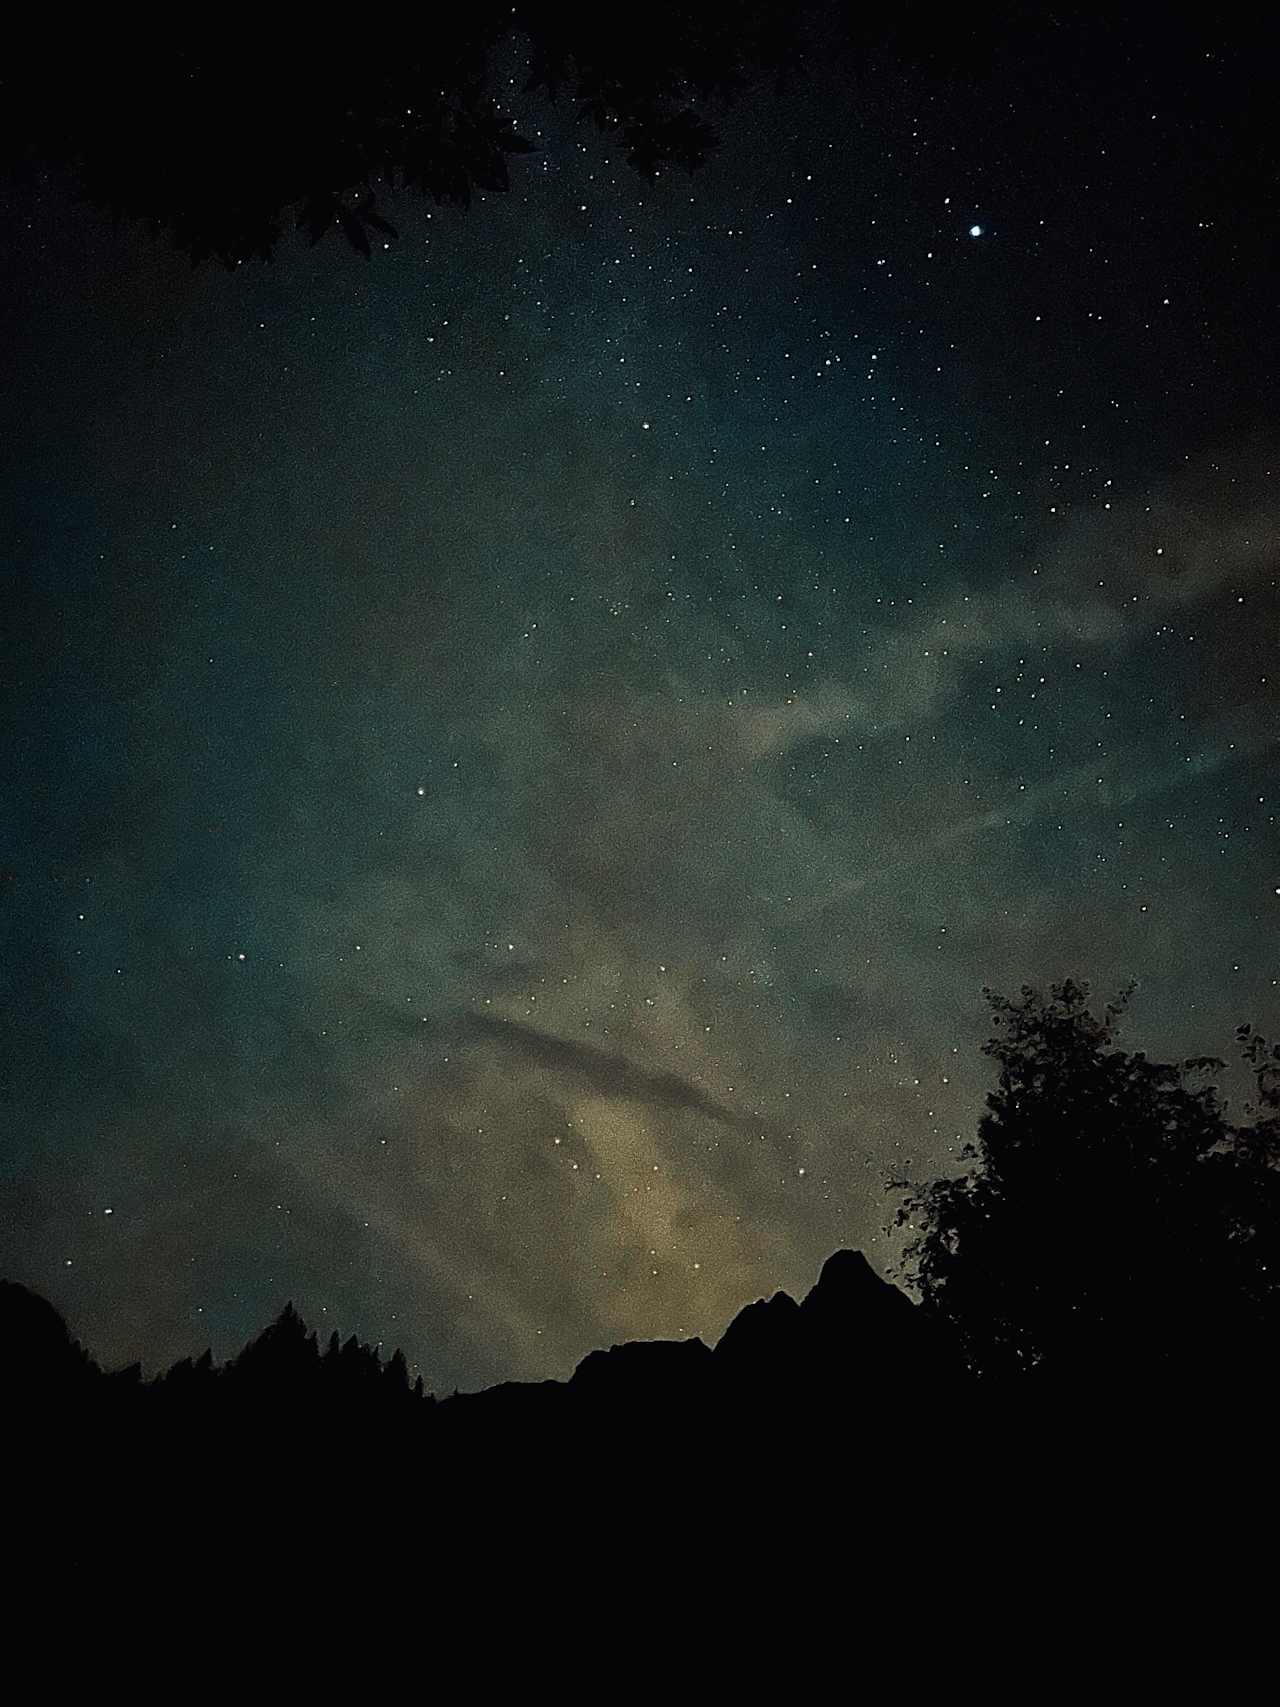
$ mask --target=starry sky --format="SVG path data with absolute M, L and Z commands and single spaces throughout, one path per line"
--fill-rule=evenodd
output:
M 983 990 L 1080 976 L 1101 995 L 1140 980 L 1122 1040 L 1160 1056 L 1229 1051 L 1237 1022 L 1280 1030 L 1280 857 L 1276 829 L 1280 526 L 1275 149 L 1257 42 L 1209 20 L 1160 37 L 1047 17 L 1037 29 L 966 59 L 833 32 L 799 83 L 737 102 L 707 167 L 647 182 L 567 113 L 511 101 L 540 150 L 467 212 L 393 202 L 400 239 L 366 263 L 335 239 L 231 271 L 197 268 L 138 229 L 116 229 L 51 178 L 4 192 L 3 599 L 0 615 L 0 1269 L 50 1297 L 105 1362 L 231 1352 L 291 1298 L 314 1325 L 401 1346 L 436 1392 L 567 1373 L 590 1348 L 634 1336 L 718 1335 L 741 1304 L 781 1286 L 802 1295 L 833 1248 L 858 1245 L 888 1274 L 898 1255 L 885 1176 L 953 1168 L 991 1082 Z

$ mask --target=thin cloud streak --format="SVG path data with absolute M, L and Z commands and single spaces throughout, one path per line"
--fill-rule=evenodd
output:
M 1209 751 L 1144 778 L 1136 777 L 1118 787 L 1109 785 L 1096 766 L 1077 766 L 1043 788 L 1019 794 L 1015 801 L 971 816 L 880 865 L 876 870 L 847 880 L 801 907 L 787 908 L 786 919 L 796 925 L 807 922 L 838 904 L 931 863 L 939 855 L 992 829 L 1027 825 L 1052 810 L 1059 814 L 1079 800 L 1081 790 L 1100 783 L 1105 791 L 1096 804 L 1106 807 L 1125 806 L 1201 780 L 1247 758 L 1280 746 L 1279 735 L 1267 734 L 1252 740 L 1235 740 L 1225 748 Z
M 468 1031 L 541 1066 L 573 1076 L 601 1095 L 664 1108 L 698 1113 L 740 1132 L 758 1132 L 760 1123 L 729 1108 L 678 1075 L 642 1068 L 620 1055 L 596 1045 L 559 1038 L 519 1021 L 468 1013 L 464 1023 Z

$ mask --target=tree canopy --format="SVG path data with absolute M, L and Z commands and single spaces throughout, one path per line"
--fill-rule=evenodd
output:
M 1161 1064 L 1114 1046 L 1132 985 L 1095 1016 L 1086 984 L 1066 980 L 1044 994 L 1027 985 L 1016 1000 L 988 991 L 996 1032 L 985 1048 L 1000 1072 L 962 1173 L 921 1186 L 895 1181 L 903 1196 L 895 1220 L 909 1231 L 903 1266 L 927 1310 L 959 1335 L 970 1369 L 985 1376 L 1019 1373 L 1139 1381 L 1196 1370 L 1241 1373 L 1278 1319 L 1276 1245 L 1280 1206 L 1280 1052 L 1245 1025 L 1236 1033 L 1259 1089 L 1249 1123 L 1233 1124 L 1212 1080 L 1225 1064 L 1213 1056 Z
M 573 101 L 579 117 L 618 141 L 630 166 L 649 176 L 672 164 L 691 169 L 705 161 L 717 139 L 707 110 L 764 73 L 779 77 L 797 62 L 799 6 L 771 0 L 717 0 L 692 8 L 667 0 L 623 10 L 567 1 L 513 5 L 483 0 L 463 9 L 430 8 L 405 18 L 380 40 L 364 29 L 310 31 L 304 22 L 264 20 L 252 28 L 133 35 L 113 16 L 100 25 L 78 21 L 68 38 L 29 50 L 22 75 L 5 79 L 5 157 L 68 170 L 89 199 L 122 217 L 139 219 L 197 261 L 213 257 L 229 266 L 272 253 L 291 223 L 316 240 L 337 229 L 362 253 L 396 234 L 378 201 L 388 191 L 409 189 L 439 203 L 466 205 L 476 192 L 508 189 L 510 157 L 532 150 L 509 110 L 509 65 L 525 65 L 525 94 Z

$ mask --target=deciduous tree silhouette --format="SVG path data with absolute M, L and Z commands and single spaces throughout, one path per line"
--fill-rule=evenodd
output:
M 694 8 L 662 0 L 629 9 L 549 0 L 514 6 L 481 0 L 461 9 L 430 8 L 395 21 L 394 33 L 377 40 L 366 25 L 310 33 L 296 20 L 259 19 L 253 27 L 145 35 L 112 16 L 99 26 L 81 19 L 55 43 L 27 45 L 23 76 L 5 80 L 4 156 L 69 168 L 91 200 L 164 233 L 196 262 L 210 256 L 230 266 L 272 252 L 291 221 L 315 239 L 336 228 L 364 255 L 396 233 L 379 208 L 379 193 L 407 187 L 439 203 L 466 205 L 475 192 L 507 190 L 509 157 L 531 150 L 505 107 L 504 44 L 523 37 L 531 70 L 525 92 L 574 100 L 580 117 L 618 139 L 631 166 L 650 175 L 670 164 L 694 169 L 717 141 L 705 109 L 765 69 L 779 76 L 797 62 L 797 20 L 805 7 L 772 0 L 710 0 Z
M 1233 1127 L 1211 1079 L 1225 1064 L 1208 1056 L 1165 1065 L 1113 1047 L 1117 1027 L 1133 985 L 1095 1017 L 1088 1005 L 1089 986 L 1069 980 L 1052 986 L 1048 998 L 1027 985 L 1015 1001 L 988 991 L 997 1031 L 984 1047 L 1000 1067 L 964 1173 L 921 1186 L 892 1182 L 904 1194 L 896 1219 L 912 1233 L 904 1253 L 905 1276 L 919 1288 L 924 1307 L 958 1334 L 971 1369 L 989 1377 L 1036 1370 L 1041 1376 L 1133 1383 L 1254 1374 L 1277 1322 L 1275 1246 L 1280 1197 L 1280 1055 L 1244 1027 L 1238 1035 L 1257 1074 L 1261 1106 L 1252 1125 Z

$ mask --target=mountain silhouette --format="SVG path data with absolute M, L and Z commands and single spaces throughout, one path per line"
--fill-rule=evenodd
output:
M 334 1334 L 324 1350 L 292 1304 L 225 1365 L 190 1357 L 145 1381 L 137 1367 L 105 1373 L 78 1344 L 55 1307 L 23 1286 L 0 1282 L 0 1385 L 24 1477 L 10 1508 L 27 1506 L 31 1532 L 102 1571 L 197 1555 L 212 1572 L 239 1567 L 249 1536 L 301 1560 L 368 1556 L 405 1563 L 424 1528 L 457 1580 L 523 1580 L 574 1571 L 586 1556 L 604 1569 L 658 1570 L 676 1535 L 697 1549 L 724 1544 L 748 1557 L 798 1531 L 829 1541 L 840 1525 L 871 1538 L 880 1565 L 910 1573 L 921 1526 L 962 1542 L 969 1559 L 1010 1559 L 1028 1547 L 1077 1546 L 1121 1512 L 1134 1533 L 1160 1534 L 1176 1486 L 1183 1511 L 1213 1512 L 1233 1463 L 1204 1449 L 1231 1398 L 1216 1387 L 1211 1410 L 1116 1386 L 1108 1363 L 1096 1383 L 983 1380 L 969 1373 L 945 1327 L 876 1273 L 860 1251 L 838 1250 L 799 1303 L 782 1290 L 744 1306 L 711 1348 L 698 1338 L 628 1342 L 588 1353 L 567 1380 L 516 1381 L 437 1399 L 410 1383 L 404 1357 Z
M 924 1386 L 961 1379 L 961 1366 L 933 1323 L 894 1286 L 879 1278 L 861 1252 L 840 1250 L 827 1260 L 814 1286 L 799 1303 L 781 1291 L 743 1307 L 712 1348 L 698 1338 L 628 1342 L 589 1352 L 566 1381 L 505 1382 L 486 1390 L 436 1399 L 424 1393 L 422 1377 L 411 1387 L 402 1353 L 384 1362 L 379 1349 L 333 1334 L 325 1350 L 292 1304 L 226 1364 L 216 1366 L 209 1351 L 144 1381 L 138 1367 L 106 1374 L 85 1353 L 53 1306 L 18 1284 L 0 1289 L 0 1348 L 16 1413 L 38 1418 L 82 1407 L 103 1427 L 179 1426 L 194 1435 L 283 1423 L 318 1444 L 357 1437 L 387 1442 L 437 1439 L 456 1454 L 482 1453 L 517 1438 L 525 1449 L 570 1430 L 578 1439 L 651 1444 L 700 1421 L 729 1440 L 746 1415 L 777 1428 L 856 1407 L 865 1415 Z

